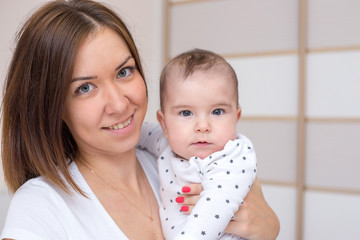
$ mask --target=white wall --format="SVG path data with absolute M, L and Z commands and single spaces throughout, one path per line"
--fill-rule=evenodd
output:
M 149 90 L 149 107 L 146 119 L 149 121 L 155 121 L 155 113 L 159 105 L 157 90 L 158 86 L 158 80 L 162 66 L 162 47 L 163 35 L 162 31 L 163 27 L 163 0 L 103 0 L 101 1 L 111 6 L 123 17 L 134 37 L 143 61 L 144 68 Z M 43 3 L 47 0 L 0 0 L 0 28 L 1 32 L 0 45 L 0 90 L 2 93 L 2 86 L 15 44 L 14 43 L 16 33 L 20 26 L 33 11 L 39 7 Z M 3 179 L 2 167 L 0 173 L 0 231 L 2 228 L 10 198 Z

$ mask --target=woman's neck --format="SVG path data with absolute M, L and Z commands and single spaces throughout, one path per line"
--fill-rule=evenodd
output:
M 75 159 L 80 171 L 83 173 L 83 171 L 94 171 L 110 184 L 114 184 L 119 185 L 120 182 L 122 186 L 121 188 L 129 188 L 136 189 L 139 185 L 139 179 L 141 175 L 142 168 L 136 157 L 136 151 L 135 149 L 128 152 L 120 154 L 115 155 L 105 154 L 92 154 L 81 152 L 80 151 L 78 155 Z

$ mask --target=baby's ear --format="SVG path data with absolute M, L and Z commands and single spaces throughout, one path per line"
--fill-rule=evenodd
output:
M 238 106 L 237 113 L 237 120 L 239 120 L 241 116 L 241 112 L 242 110 L 240 106 Z
M 157 119 L 160 124 L 161 127 L 164 133 L 164 135 L 167 139 L 168 135 L 168 134 L 165 122 L 164 115 L 162 111 L 163 110 L 158 110 L 157 113 Z

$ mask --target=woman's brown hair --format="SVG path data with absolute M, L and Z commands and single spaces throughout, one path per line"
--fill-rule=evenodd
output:
M 101 4 L 86 0 L 59 0 L 45 4 L 28 19 L 17 36 L 18 42 L 5 80 L 2 110 L 3 123 L 2 136 L 2 158 L 5 180 L 10 190 L 14 192 L 29 179 L 39 176 L 43 176 L 65 191 L 70 192 L 69 186 L 82 194 L 80 189 L 73 180 L 68 170 L 68 163 L 75 157 L 77 150 L 77 145 L 63 120 L 64 104 L 72 76 L 74 64 L 78 49 L 86 37 L 102 28 L 106 27 L 116 32 L 125 40 L 136 63 L 140 74 L 144 77 L 138 52 L 132 37 L 125 24 L 112 10 Z

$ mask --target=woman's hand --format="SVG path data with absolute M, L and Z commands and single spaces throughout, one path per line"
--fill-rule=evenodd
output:
M 238 211 L 234 214 L 234 218 L 230 222 L 225 231 L 227 233 L 252 240 L 271 240 L 276 239 L 280 229 L 280 224 L 277 216 L 267 203 L 263 195 L 259 181 L 256 178 L 249 192 L 244 200 L 244 204 L 240 206 Z M 199 200 L 201 191 L 203 190 L 201 184 L 189 184 L 183 187 L 183 194 L 179 196 L 176 200 L 181 206 L 182 212 L 186 214 L 190 214 L 197 201 Z
M 182 195 L 180 195 L 177 199 L 176 197 L 176 202 L 182 205 L 181 207 L 181 211 L 185 214 L 190 214 L 193 208 L 197 202 L 200 198 L 200 194 L 203 190 L 203 188 L 201 184 L 200 183 L 198 184 L 189 184 L 183 187 L 182 190 Z
M 239 236 L 246 238 L 250 240 L 271 240 L 276 239 L 279 233 L 280 225 L 278 217 L 267 203 L 263 195 L 261 188 L 260 182 L 256 178 L 249 192 L 244 200 L 244 204 L 240 206 L 238 211 L 234 214 L 234 218 L 229 224 L 225 231 L 226 232 L 234 235 Z

